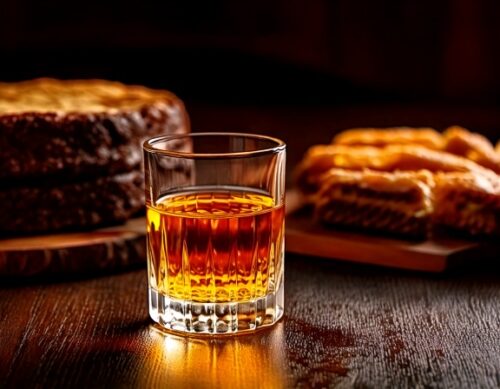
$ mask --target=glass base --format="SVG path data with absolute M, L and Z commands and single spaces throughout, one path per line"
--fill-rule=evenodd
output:
M 270 326 L 277 322 L 283 315 L 284 299 L 283 282 L 277 292 L 251 301 L 228 303 L 203 303 L 174 299 L 162 294 L 154 288 L 149 287 L 149 313 L 152 319 L 166 329 L 177 332 L 195 334 L 235 334 L 247 331 L 252 331 L 263 327 Z

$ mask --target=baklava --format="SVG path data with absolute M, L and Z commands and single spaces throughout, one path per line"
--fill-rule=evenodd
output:
M 372 171 L 360 171 L 356 172 L 339 169 L 332 169 L 323 176 L 323 183 L 317 197 L 315 205 L 315 214 L 317 219 L 324 223 L 340 226 L 397 234 L 417 238 L 425 238 L 429 231 L 430 220 L 433 210 L 432 192 L 433 178 L 429 172 L 399 172 L 391 173 Z
M 473 235 L 500 235 L 500 178 L 487 177 L 470 173 L 448 173 L 446 174 L 436 174 L 435 179 L 434 196 L 435 208 L 433 219 L 435 224 L 466 232 Z

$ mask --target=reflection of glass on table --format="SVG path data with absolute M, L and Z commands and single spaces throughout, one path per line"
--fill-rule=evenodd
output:
M 284 328 L 282 322 L 278 324 L 270 330 L 260 331 L 251 336 L 239 336 L 228 338 L 202 338 L 182 337 L 161 331 L 151 325 L 149 333 L 151 344 L 147 358 L 150 363 L 143 364 L 141 370 L 137 376 L 140 381 L 134 384 L 139 387 L 155 387 L 165 385 L 174 388 L 217 388 L 221 387 L 234 388 L 287 388 L 288 373 L 284 362 L 286 358 Z

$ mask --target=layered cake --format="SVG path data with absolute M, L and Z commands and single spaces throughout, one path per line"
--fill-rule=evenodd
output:
M 183 103 L 170 92 L 100 80 L 86 80 L 64 81 L 49 79 L 38 79 L 16 83 L 0 83 L 0 232 L 5 233 L 27 233 L 67 229 L 88 228 L 100 225 L 123 222 L 141 210 L 144 202 L 141 144 L 144 138 L 161 134 L 189 132 L 189 122 Z

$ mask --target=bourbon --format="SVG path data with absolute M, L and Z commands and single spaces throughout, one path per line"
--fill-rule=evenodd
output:
M 147 203 L 148 256 L 150 285 L 160 293 L 171 299 L 207 303 L 245 302 L 254 300 L 275 292 L 282 277 L 283 269 L 284 229 L 284 205 L 276 205 L 269 195 L 242 188 L 218 189 L 214 190 L 185 192 L 168 195 L 161 198 L 153 205 Z

